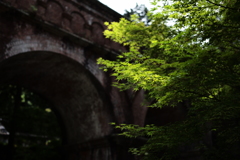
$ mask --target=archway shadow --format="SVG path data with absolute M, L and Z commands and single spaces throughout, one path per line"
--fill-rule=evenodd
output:
M 33 52 L 27 52 L 18 54 L 0 62 L 0 85 L 5 84 L 11 84 L 27 88 L 40 95 L 50 103 L 53 111 L 56 115 L 62 131 L 62 142 L 63 146 L 77 146 L 77 144 L 100 138 L 110 134 L 114 128 L 108 124 L 113 120 L 113 116 L 109 101 L 103 88 L 96 78 L 83 66 L 74 60 L 60 54 L 43 51 L 37 51 Z M 72 153 L 65 153 L 66 160 L 70 158 Z
M 0 160 L 7 160 L 27 159 L 38 160 L 43 159 L 50 160 L 59 159 L 59 160 L 63 159 L 61 153 L 61 133 L 59 125 L 57 118 L 51 109 L 51 105 L 44 99 L 38 95 L 25 88 L 19 86 L 11 85 L 2 85 L 0 88 L 0 115 L 1 119 L 0 140 Z

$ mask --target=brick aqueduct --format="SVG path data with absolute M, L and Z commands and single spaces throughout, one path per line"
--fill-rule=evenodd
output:
M 124 123 L 134 123 L 142 126 L 146 123 L 155 122 L 160 125 L 164 124 L 172 120 L 180 118 L 184 110 L 180 107 L 173 109 L 165 109 L 160 112 L 156 110 L 149 110 L 141 104 L 144 95 L 142 91 L 136 93 L 131 91 L 120 92 L 119 90 L 111 85 L 114 80 L 109 74 L 100 70 L 96 62 L 99 57 L 103 57 L 107 59 L 113 59 L 119 52 L 125 50 L 122 46 L 103 37 L 102 33 L 105 28 L 103 24 L 106 21 L 118 21 L 122 16 L 99 2 L 95 0 L 0 0 L 0 84 L 15 84 L 28 88 L 49 100 L 61 124 L 63 133 L 63 148 L 66 160 L 132 160 L 136 158 L 128 153 L 128 147 L 132 144 L 139 143 L 140 140 L 131 141 L 117 136 L 117 131 L 108 123 L 115 122 L 119 124 Z M 169 114 L 171 114 L 171 120 L 167 119 Z

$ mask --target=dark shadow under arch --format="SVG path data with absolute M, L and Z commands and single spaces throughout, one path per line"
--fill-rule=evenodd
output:
M 51 109 L 51 104 L 50 104 L 40 96 L 23 87 L 10 84 L 6 85 L 0 84 L 0 112 L 1 124 L 0 139 L 0 160 L 30 159 L 37 160 L 44 159 L 49 160 L 55 159 L 64 160 L 64 155 L 61 151 L 61 137 L 62 137 L 59 124 L 60 124 L 57 118 L 54 114 Z
M 65 56 L 51 52 L 39 51 L 22 53 L 9 58 L 1 62 L 0 63 L 0 84 L 10 83 L 23 86 L 30 89 L 46 98 L 53 104 L 53 108 L 61 121 L 64 131 L 64 143 L 68 145 L 88 141 L 92 139 L 96 139 L 108 135 L 112 132 L 112 128 L 109 124 L 113 118 L 112 110 L 107 99 L 106 94 L 104 90 L 99 83 L 90 72 L 77 62 Z
M 176 107 L 166 106 L 162 108 L 148 108 L 145 120 L 145 125 L 153 124 L 157 126 L 163 126 L 168 124 L 173 123 L 177 121 L 180 121 L 185 119 L 187 114 L 187 110 L 186 106 L 182 103 L 179 103 Z

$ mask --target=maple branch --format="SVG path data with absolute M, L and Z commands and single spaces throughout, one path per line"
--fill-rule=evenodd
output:
M 238 10 L 240 9 L 228 7 L 215 3 L 210 1 L 211 0 L 205 0 L 210 3 L 218 6 L 221 7 L 228 9 L 234 10 Z

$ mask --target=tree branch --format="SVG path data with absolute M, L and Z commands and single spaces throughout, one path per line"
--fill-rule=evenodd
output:
M 227 7 L 216 3 L 209 1 L 211 0 L 205 0 L 208 2 L 214 5 L 216 5 L 220 7 L 222 7 L 227 9 L 236 10 L 240 10 L 236 8 Z

